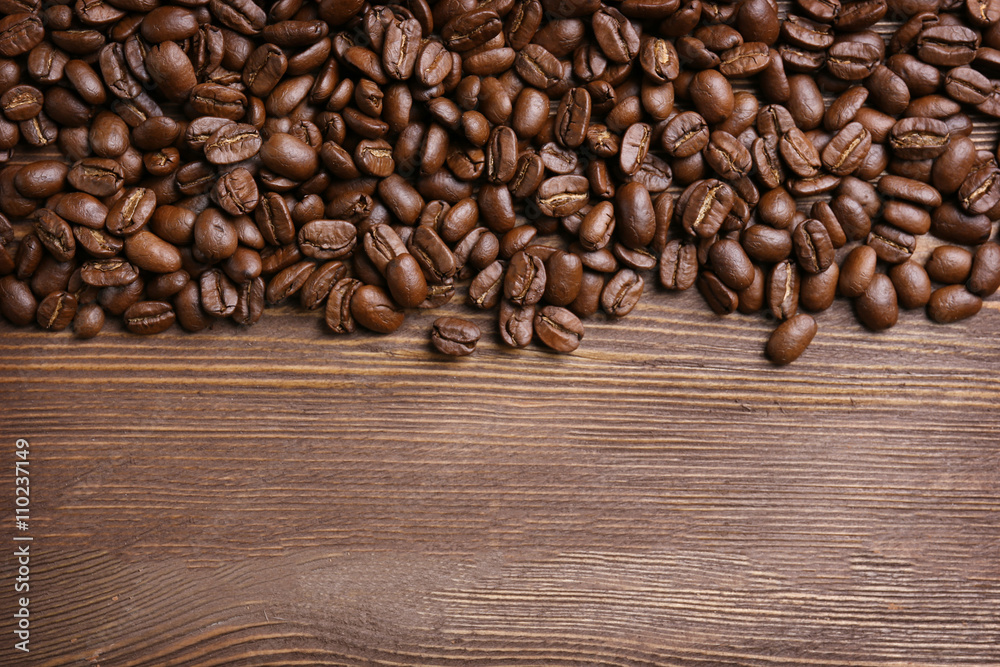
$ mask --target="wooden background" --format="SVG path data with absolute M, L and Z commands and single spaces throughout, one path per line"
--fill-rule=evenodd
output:
M 915 666 L 1000 664 L 1000 302 L 995 297 L 973 321 L 935 326 L 920 312 L 902 313 L 898 327 L 877 335 L 861 329 L 844 301 L 819 317 L 820 333 L 803 358 L 788 368 L 773 368 L 761 354 L 771 324 L 760 316 L 715 317 L 693 292 L 677 296 L 652 289 L 632 315 L 622 321 L 588 320 L 584 345 L 572 356 L 505 349 L 484 316 L 484 340 L 473 358 L 449 360 L 430 351 L 426 336 L 434 316 L 464 307 L 413 315 L 395 336 L 325 334 L 318 314 L 283 308 L 268 310 L 260 324 L 245 332 L 224 324 L 192 336 L 176 329 L 153 338 L 132 337 L 115 324 L 91 342 L 0 324 L 0 460 L 3 508 L 13 508 L 14 439 L 31 442 L 32 650 L 27 659 L 10 648 L 14 592 L 4 584 L 1 665 L 434 665 Z M 13 576 L 12 521 L 4 519 L 0 565 L 6 582 Z

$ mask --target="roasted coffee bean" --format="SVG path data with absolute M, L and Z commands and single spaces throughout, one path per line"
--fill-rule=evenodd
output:
M 491 309 L 499 303 L 503 294 L 504 276 L 504 267 L 500 261 L 495 261 L 477 274 L 470 284 L 468 294 L 469 304 L 481 309 Z
M 768 277 L 767 284 L 767 303 L 772 314 L 776 319 L 783 320 L 792 317 L 797 311 L 799 295 L 799 274 L 796 264 L 789 260 L 784 260 L 774 265 Z
M 754 266 L 738 241 L 723 238 L 715 242 L 709 250 L 709 260 L 712 272 L 720 280 L 730 289 L 737 292 L 750 286 L 754 278 Z
M 589 195 L 589 183 L 585 176 L 569 175 L 547 178 L 540 185 L 535 194 L 535 201 L 541 211 L 545 215 L 557 217 L 567 216 L 580 210 L 588 203 Z
M 473 353 L 481 336 L 481 331 L 477 325 L 467 320 L 453 317 L 441 317 L 434 321 L 431 332 L 431 343 L 437 351 L 450 356 L 466 356 Z
M 926 262 L 924 267 L 929 277 L 936 282 L 947 284 L 959 284 L 964 283 L 970 278 L 973 262 L 973 256 L 971 252 L 959 246 L 943 245 L 935 248 Z
M 36 313 L 36 321 L 41 328 L 52 331 L 60 331 L 66 328 L 74 319 L 77 309 L 77 300 L 75 296 L 65 291 L 58 291 L 50 293 L 38 305 Z
M 504 297 L 516 306 L 522 306 L 531 305 L 539 302 L 544 294 L 547 277 L 544 263 L 540 258 L 528 254 L 522 250 L 513 255 L 507 269 L 504 284 Z
M 428 296 L 428 286 L 420 267 L 414 257 L 408 253 L 403 253 L 392 259 L 387 265 L 385 271 L 386 281 L 394 301 L 402 307 L 411 308 L 419 306 Z
M 42 208 L 35 212 L 34 232 L 41 243 L 56 260 L 65 262 L 71 260 L 75 256 L 76 242 L 72 230 L 67 222 L 50 210 Z
M 571 148 L 576 148 L 582 145 L 587 136 L 592 112 L 592 104 L 591 97 L 587 89 L 582 87 L 571 89 L 564 94 L 557 110 L 555 120 L 555 136 L 562 145 Z
M 124 319 L 126 327 L 132 333 L 147 335 L 160 333 L 171 327 L 177 317 L 170 303 L 159 301 L 140 301 L 129 306 L 124 313 Z
M 607 282 L 601 294 L 601 307 L 610 317 L 619 318 L 624 317 L 632 311 L 641 297 L 644 286 L 644 281 L 642 277 L 630 269 L 621 269 Z
M 817 325 L 815 319 L 807 314 L 798 314 L 781 323 L 772 333 L 767 342 L 765 352 L 768 358 L 777 365 L 786 365 L 798 359 L 812 341 L 817 331 Z
M 372 285 L 360 285 L 354 292 L 350 299 L 350 309 L 353 319 L 364 327 L 372 331 L 385 334 L 393 332 L 401 326 L 405 318 L 403 311 L 394 303 L 385 290 L 380 287 Z
M 697 277 L 698 270 L 697 251 L 695 246 L 675 239 L 666 244 L 660 258 L 659 276 L 661 285 L 668 290 L 686 290 L 693 286 Z
M 510 347 L 521 348 L 526 347 L 530 342 L 533 336 L 533 325 L 536 309 L 535 305 L 518 306 L 504 299 L 500 304 L 498 323 L 502 341 Z
M 110 258 L 84 262 L 81 267 L 81 277 L 84 283 L 97 287 L 124 286 L 135 282 L 138 278 L 138 272 L 135 266 L 120 258 Z
M 298 293 L 309 279 L 316 268 L 316 264 L 310 260 L 304 260 L 295 263 L 283 269 L 273 276 L 267 284 L 265 295 L 267 302 L 273 304 L 281 301 Z
M 718 315 L 724 315 L 736 312 L 738 305 L 738 294 L 727 286 L 713 271 L 705 270 L 700 272 L 696 281 L 697 289 L 710 309 Z
M 567 306 L 575 300 L 581 287 L 583 276 L 583 266 L 581 260 L 576 254 L 559 250 L 555 252 L 545 260 L 546 274 L 546 283 L 543 298 L 546 302 L 555 306 Z
M 679 158 L 689 157 L 699 152 L 708 144 L 710 133 L 704 118 L 696 112 L 688 111 L 679 114 L 668 121 L 661 138 L 661 145 L 668 155 Z
M 974 255 L 970 275 L 966 286 L 968 291 L 980 297 L 985 298 L 994 294 L 1000 286 L 1000 246 L 993 242 L 988 242 L 979 246 Z
M 857 297 L 863 294 L 875 276 L 878 257 L 874 249 L 866 245 L 854 247 L 841 266 L 839 280 L 839 290 L 842 295 L 848 297 Z
M 578 348 L 584 334 L 583 326 L 579 318 L 568 309 L 556 306 L 546 306 L 536 311 L 533 322 L 534 331 L 538 338 L 549 348 L 559 353 L 568 353 Z
M 348 222 L 341 220 L 321 220 L 310 221 L 300 228 L 297 236 L 299 247 L 303 254 L 314 259 L 323 260 L 337 259 L 345 256 L 352 252 L 357 242 L 357 229 Z
M 78 338 L 87 339 L 95 337 L 103 328 L 105 318 L 103 309 L 95 303 L 79 305 L 77 309 L 73 322 L 74 335 Z
M 906 309 L 922 308 L 928 303 L 932 290 L 930 279 L 923 267 L 911 260 L 894 266 L 889 271 L 889 276 L 896 291 L 899 305 Z
M 806 273 L 801 276 L 800 291 L 800 305 L 807 310 L 818 312 L 828 309 L 833 303 L 836 295 L 839 278 L 839 266 L 835 263 L 831 263 L 824 271 L 817 273 Z
M 35 297 L 27 283 L 11 275 L 0 277 L 0 312 L 8 321 L 17 326 L 25 326 L 35 320 L 38 304 Z
M 888 225 L 880 224 L 873 226 L 871 231 L 865 243 L 874 249 L 879 258 L 890 264 L 897 264 L 908 260 L 912 255 L 916 247 L 916 238 L 912 235 Z
M 718 130 L 711 133 L 710 140 L 704 151 L 704 157 L 709 166 L 722 178 L 728 181 L 735 181 L 749 174 L 752 167 L 752 158 L 749 150 L 728 132 Z
M 689 186 L 682 198 L 687 203 L 682 207 L 681 214 L 684 229 L 689 235 L 704 238 L 708 238 L 714 235 L 721 227 L 725 217 L 733 207 L 735 193 L 726 183 L 713 179 L 709 179 L 697 182 Z
M 776 229 L 767 225 L 755 224 L 745 229 L 742 234 L 741 243 L 744 249 L 751 258 L 759 262 L 771 263 L 780 261 L 790 256 L 793 248 L 793 243 L 790 232 L 786 229 Z
M 219 269 L 211 269 L 204 272 L 200 277 L 199 281 L 200 287 L 201 305 L 208 314 L 218 317 L 228 317 L 236 310 L 238 299 L 238 293 L 236 288 L 226 275 Z
M 898 319 L 898 307 L 896 291 L 891 280 L 887 275 L 879 273 L 874 275 L 865 290 L 855 301 L 855 311 L 859 320 L 867 327 L 875 331 L 883 330 L 894 326 Z
M 936 323 L 952 323 L 973 316 L 978 313 L 982 306 L 982 298 L 966 290 L 964 285 L 949 285 L 933 291 L 928 301 L 927 308 L 928 317 Z
M 692 81 L 688 90 L 691 100 L 702 117 L 710 124 L 722 122 L 732 114 L 735 100 L 731 85 L 723 75 L 714 70 L 708 69 L 697 72 Z
M 823 272 L 833 263 L 835 251 L 827 229 L 820 220 L 810 219 L 802 223 L 795 228 L 792 237 L 794 250 L 800 267 L 808 273 L 815 274 Z

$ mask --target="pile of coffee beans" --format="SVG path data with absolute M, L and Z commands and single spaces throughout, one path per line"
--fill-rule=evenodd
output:
M 1000 285 L 1000 245 L 990 240 L 1000 213 L 1000 170 L 996 153 L 972 142 L 973 120 L 1000 113 L 1000 0 L 797 0 L 780 8 L 774 0 L 401 0 L 378 6 L 362 0 L 50 0 L 0 0 L 0 162 L 19 161 L 0 169 L 0 313 L 12 323 L 95 336 L 109 313 L 138 335 L 159 333 L 175 325 L 196 332 L 222 317 L 250 326 L 266 306 L 292 299 L 323 313 L 330 332 L 396 331 L 410 309 L 439 307 L 458 296 L 474 309 L 497 309 L 499 335 L 508 346 L 524 347 L 534 339 L 560 353 L 578 348 L 588 316 L 626 317 L 653 281 L 669 291 L 695 288 L 719 315 L 763 311 L 779 323 L 764 350 L 774 363 L 790 363 L 806 349 L 818 329 L 813 314 L 828 309 L 838 294 L 853 300 L 858 320 L 874 331 L 895 325 L 900 308 L 921 308 L 941 324 L 973 316 Z M 434 322 L 430 343 L 447 356 L 471 354 L 482 332 L 474 323 L 450 316 Z M 943 242 L 923 264 L 914 260 L 919 237 L 929 233 Z

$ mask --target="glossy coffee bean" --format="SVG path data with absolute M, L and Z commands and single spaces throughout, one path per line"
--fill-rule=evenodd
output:
M 786 365 L 798 359 L 811 343 L 817 331 L 817 325 L 815 319 L 807 314 L 800 313 L 782 322 L 772 333 L 768 340 L 765 351 L 768 358 L 777 365 Z

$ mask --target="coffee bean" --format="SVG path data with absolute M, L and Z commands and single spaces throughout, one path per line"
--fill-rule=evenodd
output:
M 160 333 L 171 326 L 177 318 L 170 303 L 159 301 L 141 301 L 131 305 L 124 313 L 125 324 L 129 331 L 137 334 L 148 335 Z
M 78 338 L 87 339 L 95 337 L 103 328 L 105 318 L 103 309 L 98 305 L 94 303 L 80 305 L 77 309 L 73 322 L 74 335 Z
M 556 306 L 546 306 L 536 311 L 533 322 L 534 332 L 545 345 L 556 352 L 568 353 L 578 348 L 584 334 L 583 325 L 578 317 L 568 309 Z
M 772 267 L 767 282 L 767 302 L 771 312 L 776 319 L 783 320 L 793 316 L 797 312 L 799 293 L 799 274 L 795 263 L 789 260 L 783 260 Z
M 798 314 L 781 323 L 772 333 L 768 340 L 765 351 L 768 358 L 777 365 L 786 365 L 798 359 L 812 341 L 817 331 L 817 325 L 815 319 L 807 314 Z
M 393 332 L 401 326 L 405 318 L 403 311 L 394 303 L 385 290 L 380 287 L 372 285 L 360 285 L 354 292 L 350 299 L 350 308 L 351 314 L 355 321 L 371 331 L 384 334 Z
M 641 297 L 644 286 L 644 281 L 642 277 L 630 269 L 620 269 L 606 284 L 601 294 L 601 308 L 610 316 L 616 318 L 624 317 L 632 311 Z
M 451 356 L 466 356 L 473 353 L 481 335 L 479 327 L 474 323 L 464 319 L 452 317 L 441 317 L 433 322 L 431 334 L 431 342 L 435 349 L 443 354 Z
M 978 313 L 982 306 L 982 299 L 978 296 L 967 291 L 964 285 L 949 285 L 935 290 L 931 294 L 927 306 L 928 317 L 938 323 L 952 323 L 972 316 Z

